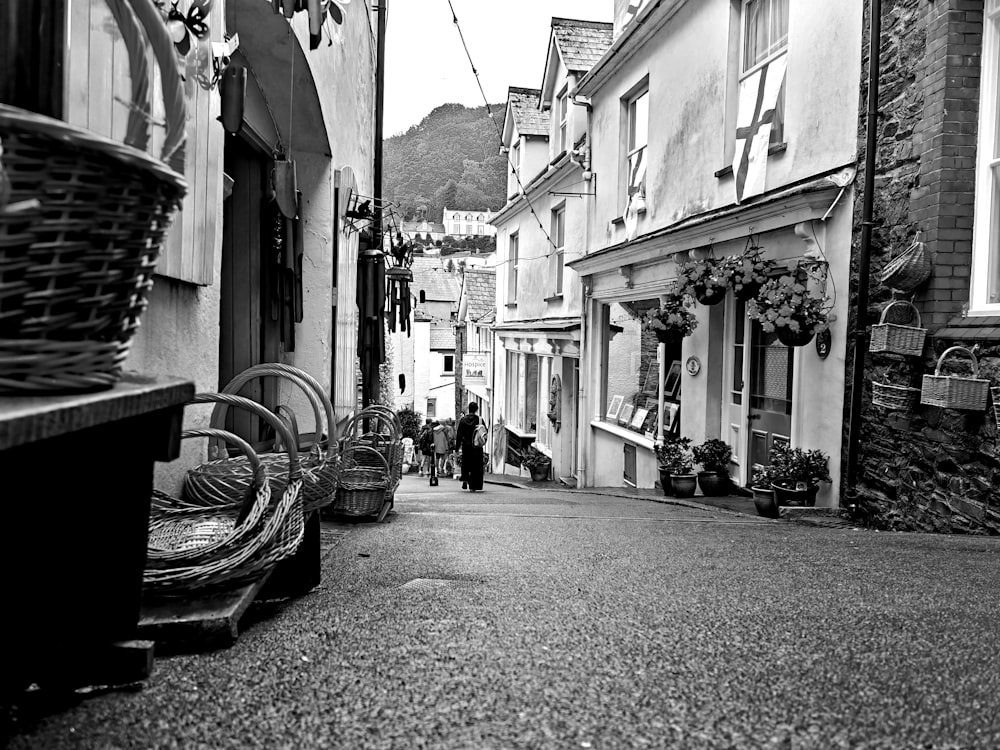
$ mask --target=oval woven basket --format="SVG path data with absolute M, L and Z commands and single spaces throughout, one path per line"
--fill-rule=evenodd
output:
M 890 257 L 882 271 L 881 280 L 884 285 L 891 289 L 903 292 L 908 292 L 912 291 L 928 280 L 932 271 L 932 265 L 923 238 L 923 232 L 918 231 L 912 244 L 896 257 Z
M 978 360 L 970 350 L 959 346 L 952 346 L 945 350 L 938 360 L 934 375 L 923 374 L 920 403 L 944 408 L 977 411 L 985 411 L 991 380 L 978 378 L 979 371 Z M 972 360 L 972 378 L 954 375 L 941 375 L 941 370 L 945 360 L 951 353 L 963 353 Z
M 875 353 L 892 353 L 910 356 L 922 356 L 927 330 L 921 327 L 921 319 L 919 311 L 911 302 L 904 300 L 895 300 L 887 305 L 882 311 L 879 323 L 872 326 L 869 351 Z M 897 305 L 909 306 L 916 317 L 916 326 L 909 326 L 886 322 L 886 318 L 891 308 Z
M 122 366 L 144 309 L 165 234 L 187 188 L 183 178 L 185 114 L 184 94 L 169 33 L 152 0 L 107 0 L 129 53 L 132 99 L 125 143 L 116 142 L 65 122 L 0 103 L 0 142 L 3 148 L 2 165 L 10 184 L 8 208 L 0 205 L 0 391 L 13 394 L 88 390 L 111 386 L 120 379 Z M 167 117 L 167 131 L 161 161 L 143 151 L 149 138 L 146 112 L 153 112 L 148 83 L 147 39 L 159 66 Z
M 872 404 L 876 406 L 891 410 L 898 410 L 911 411 L 917 407 L 921 393 L 920 389 L 904 386 L 900 386 L 874 381 L 871 383 L 872 389 Z
M 335 501 L 327 509 L 336 514 L 351 516 L 367 516 L 377 514 L 387 500 L 387 495 L 391 490 L 392 485 L 389 474 L 389 468 L 383 453 L 373 448 L 361 445 L 348 444 L 341 455 L 342 464 Z

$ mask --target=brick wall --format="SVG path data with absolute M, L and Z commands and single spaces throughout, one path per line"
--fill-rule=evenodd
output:
M 967 347 L 977 342 L 983 377 L 1000 378 L 1000 343 L 972 332 L 965 337 L 961 313 L 969 298 L 979 78 L 983 14 L 983 0 L 885 0 L 882 4 L 882 26 L 877 159 L 875 185 L 869 323 L 876 322 L 892 293 L 879 283 L 881 269 L 889 258 L 909 246 L 918 230 L 922 230 L 934 264 L 932 276 L 913 296 L 929 334 L 923 359 L 870 353 L 865 360 L 866 378 L 858 485 L 848 489 L 845 501 L 861 517 L 882 528 L 971 533 L 1000 533 L 1000 462 L 997 457 L 997 431 L 992 408 L 981 414 L 919 406 L 911 410 L 887 410 L 871 404 L 871 380 L 920 388 L 923 373 L 932 374 L 939 355 L 959 337 Z M 859 164 L 865 164 L 868 65 L 868 1 L 859 125 Z M 860 235 L 861 199 L 855 206 L 855 270 Z M 933 335 L 946 326 L 947 335 Z

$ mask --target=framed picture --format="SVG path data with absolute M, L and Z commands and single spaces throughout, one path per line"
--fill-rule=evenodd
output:
M 605 417 L 610 420 L 616 420 L 623 403 L 624 397 L 619 394 L 613 396 L 611 400 Z
M 666 398 L 677 398 L 680 389 L 681 375 L 681 364 L 680 360 L 673 360 L 666 375 L 664 386 L 664 393 Z
M 626 425 L 629 423 L 633 413 L 634 406 L 630 403 L 625 403 L 621 409 L 618 418 L 619 422 Z
M 675 433 L 679 431 L 679 417 L 680 405 L 676 403 L 665 403 L 664 427 L 666 433 Z
M 645 408 L 640 408 L 635 410 L 634 414 L 629 425 L 634 429 L 641 430 L 649 414 L 649 410 Z

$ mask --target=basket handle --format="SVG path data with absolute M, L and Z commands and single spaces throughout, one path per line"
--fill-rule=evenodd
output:
M 188 404 L 205 404 L 212 403 L 217 404 L 216 411 L 221 407 L 223 415 L 230 406 L 241 407 L 253 413 L 272 426 L 287 446 L 287 451 L 289 458 L 289 470 L 288 485 L 301 477 L 297 444 L 292 438 L 285 423 L 267 408 L 250 399 L 238 395 L 223 393 L 199 393 Z M 216 414 L 213 410 L 213 421 Z
M 362 445 L 352 444 L 347 447 L 342 456 L 342 468 L 352 468 L 351 464 L 358 466 L 383 469 L 388 477 L 389 467 L 385 457 L 381 452 L 373 448 Z M 359 463 L 358 458 L 364 459 Z
M 946 356 L 953 352 L 961 352 L 967 354 L 972 361 L 973 369 L 972 378 L 978 378 L 979 372 L 979 368 L 978 361 L 972 351 L 964 347 L 958 346 L 951 346 L 943 352 L 938 360 L 935 370 L 935 376 L 939 376 L 942 364 Z
M 922 328 L 922 322 L 919 310 L 913 303 L 907 300 L 898 299 L 890 302 L 882 311 L 879 322 L 881 324 L 885 323 L 887 313 L 892 306 L 900 304 L 909 306 L 914 312 L 916 316 L 916 328 Z
M 132 99 L 125 143 L 144 150 L 148 141 L 147 120 L 153 112 L 146 67 L 146 39 L 151 48 L 161 73 L 161 84 L 166 115 L 166 133 L 161 158 L 172 169 L 183 176 L 185 161 L 184 143 L 186 134 L 186 102 L 173 43 L 162 16 L 151 0 L 106 0 L 123 37 L 129 57 L 132 82 Z
M 235 523 L 238 528 L 250 514 L 256 501 L 257 492 L 267 485 L 268 479 L 267 469 L 261 463 L 259 457 L 248 442 L 233 433 L 224 430 L 212 428 L 196 428 L 183 431 L 181 435 L 181 439 L 205 437 L 228 442 L 239 448 L 247 457 L 252 470 L 251 483 L 246 492 Z

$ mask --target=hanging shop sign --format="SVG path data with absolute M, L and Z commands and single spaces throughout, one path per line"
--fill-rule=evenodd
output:
M 489 371 L 489 352 L 466 352 L 462 354 L 463 384 L 467 386 L 472 385 L 487 385 L 487 375 Z

